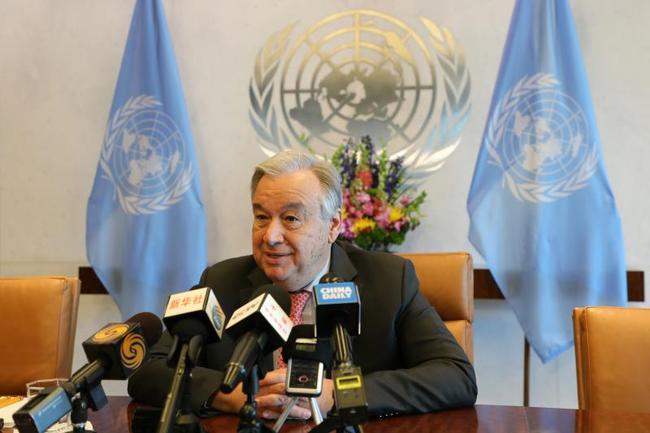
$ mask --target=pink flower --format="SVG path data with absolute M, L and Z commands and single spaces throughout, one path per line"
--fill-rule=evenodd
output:
M 350 219 L 345 219 L 342 221 L 341 228 L 341 233 L 344 238 L 349 239 L 354 239 L 354 234 L 351 229 L 352 225 L 352 223 Z
M 399 199 L 399 203 L 404 207 L 408 206 L 411 202 L 411 198 L 407 195 L 405 195 Z
M 384 209 L 377 212 L 376 212 L 374 216 L 377 223 L 379 227 L 385 230 L 389 229 L 390 223 L 390 216 L 388 210 Z
M 371 198 L 369 194 L 365 192 L 361 191 L 356 194 L 356 200 L 357 200 L 361 203 L 367 203 L 371 201 Z
M 373 216 L 374 212 L 375 212 L 375 208 L 372 202 L 367 202 L 362 205 L 362 210 L 365 215 L 369 216 Z

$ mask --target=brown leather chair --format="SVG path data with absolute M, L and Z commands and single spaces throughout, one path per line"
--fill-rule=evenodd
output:
M 49 276 L 41 277 L 24 277 L 0 278 L 0 294 L 3 329 L 0 333 L 0 395 L 24 395 L 26 391 L 26 383 L 40 379 L 62 378 L 69 377 L 71 373 L 80 288 L 80 281 L 76 278 Z
M 650 376 L 648 372 L 650 365 L 650 309 L 619 307 L 586 307 L 573 309 L 573 317 L 579 408 L 589 410 L 608 410 L 650 413 Z
M 464 252 L 456 253 L 404 253 L 399 255 L 412 261 L 420 283 L 420 288 L 424 295 L 434 307 L 469 358 L 473 363 L 473 339 L 472 324 L 474 316 L 473 285 L 473 267 L 471 254 Z

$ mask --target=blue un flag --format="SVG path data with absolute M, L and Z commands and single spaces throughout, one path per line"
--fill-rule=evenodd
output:
M 518 0 L 515 7 L 467 203 L 470 220 L 469 239 L 483 257 L 519 321 L 529 342 L 544 363 L 571 347 L 573 342 L 571 312 L 574 307 L 588 305 L 623 305 L 626 299 L 626 278 L 621 224 L 606 174 L 589 90 L 568 0 Z
M 198 167 L 194 152 L 190 125 L 170 36 L 162 6 L 158 0 L 137 0 L 134 12 L 92 191 L 88 202 L 86 244 L 88 260 L 117 304 L 123 317 L 127 318 L 138 312 L 149 311 L 161 315 L 169 293 L 187 289 L 197 281 L 206 263 L 205 217 L 201 196 Z

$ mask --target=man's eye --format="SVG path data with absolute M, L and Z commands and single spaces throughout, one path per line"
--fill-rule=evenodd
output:
M 267 216 L 263 214 L 256 214 L 258 215 L 254 215 L 254 217 L 255 221 L 259 222 L 263 222 L 267 220 L 268 220 L 268 216 Z
M 285 224 L 289 226 L 295 226 L 300 225 L 302 221 L 300 217 L 293 215 L 288 215 L 284 217 Z

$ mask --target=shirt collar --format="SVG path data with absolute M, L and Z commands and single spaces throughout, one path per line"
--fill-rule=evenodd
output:
M 306 291 L 311 292 L 314 285 L 318 283 L 323 276 L 327 273 L 330 267 L 331 257 L 331 248 L 328 253 L 327 261 L 324 266 L 319 272 L 313 280 L 308 284 L 302 288 L 296 291 L 290 293 L 298 293 L 302 291 Z

